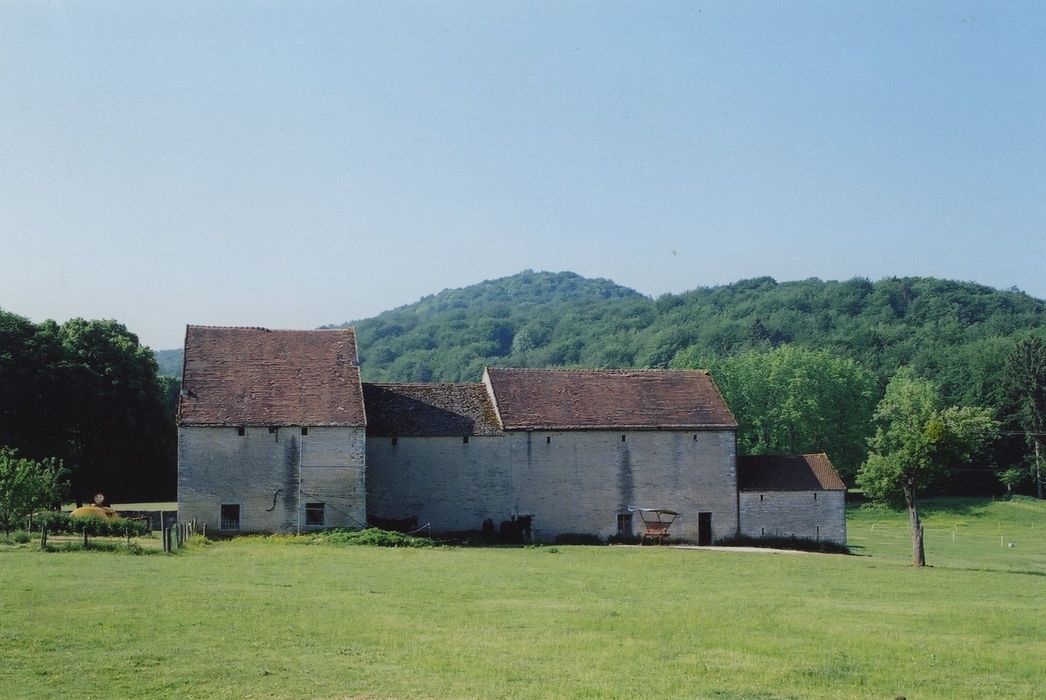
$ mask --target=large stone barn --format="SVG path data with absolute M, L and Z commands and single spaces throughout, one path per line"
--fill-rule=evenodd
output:
M 790 487 L 812 485 L 793 477 L 751 483 L 778 487 L 749 492 L 744 475 L 773 471 L 773 465 L 742 471 L 740 490 L 735 420 L 707 371 L 691 370 L 487 369 L 478 384 L 361 383 L 353 331 L 278 331 L 190 326 L 187 331 L 179 430 L 179 517 L 200 519 L 219 531 L 303 531 L 330 526 L 360 527 L 367 523 L 415 523 L 434 532 L 472 530 L 516 519 L 529 519 L 535 539 L 548 540 L 566 533 L 632 536 L 642 532 L 636 508 L 661 508 L 679 512 L 671 535 L 702 544 L 741 533 L 790 534 L 846 541 L 838 477 L 826 457 L 815 464 L 824 479 L 817 490 L 798 491 Z

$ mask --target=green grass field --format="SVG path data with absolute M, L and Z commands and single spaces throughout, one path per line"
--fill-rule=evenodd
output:
M 0 547 L 0 698 L 107 697 L 236 698 L 537 697 L 891 698 L 1042 697 L 1046 674 L 1046 505 L 1024 499 L 1010 502 L 938 501 L 926 510 L 929 569 L 908 567 L 910 545 L 903 514 L 865 509 L 851 511 L 850 536 L 858 557 L 618 547 L 384 549 L 294 544 L 288 538 L 248 538 L 188 549 L 176 555 L 131 556 L 92 552 L 42 553 L 28 545 Z

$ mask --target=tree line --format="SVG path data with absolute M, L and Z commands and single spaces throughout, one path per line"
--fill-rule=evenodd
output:
M 1009 475 L 1010 485 L 1020 491 L 1031 489 L 1029 445 L 1019 400 L 1007 378 L 1009 358 L 1025 337 L 1046 338 L 1046 303 L 1015 289 L 1004 291 L 976 284 L 927 278 L 854 279 L 840 282 L 815 279 L 781 283 L 767 277 L 650 298 L 606 280 L 585 279 L 574 273 L 529 272 L 443 292 L 365 320 L 340 324 L 356 326 L 363 377 L 369 381 L 477 381 L 485 366 L 540 367 L 709 368 L 740 423 L 739 448 L 748 453 L 826 450 L 851 486 L 867 454 L 874 410 L 892 377 L 903 367 L 931 382 L 944 405 L 987 407 L 1001 423 L 1000 436 L 977 464 L 951 470 L 942 486 L 980 492 L 997 487 L 996 468 L 1016 467 Z
M 976 464 L 996 468 L 1009 489 L 1029 492 L 1041 447 L 1043 395 L 1014 388 L 1043 386 L 1041 339 L 1046 335 L 1046 303 L 1020 292 L 926 278 L 783 282 L 761 278 L 652 299 L 606 280 L 586 279 L 572 273 L 528 272 L 426 297 L 417 302 L 356 323 L 363 376 L 370 381 L 477 381 L 484 366 L 709 368 L 739 421 L 739 448 L 742 453 L 827 451 L 851 487 L 868 458 L 876 408 L 899 369 L 932 383 L 941 405 L 986 407 L 1000 424 L 1000 435 Z M 34 322 L 0 310 L 0 443 L 31 459 L 58 458 L 69 471 L 74 498 L 86 502 L 98 489 L 118 500 L 167 499 L 175 494 L 176 456 L 174 421 L 178 392 L 177 379 L 157 376 L 156 356 L 117 321 Z M 160 352 L 170 374 L 181 364 L 180 351 Z M 981 469 L 982 482 L 975 488 L 991 488 L 995 473 Z M 966 472 L 950 469 L 944 483 L 969 478 Z
M 89 502 L 98 491 L 113 500 L 147 500 L 173 497 L 176 477 L 176 439 L 172 406 L 178 382 L 159 377 L 153 352 L 140 344 L 137 337 L 118 321 L 73 319 L 61 324 L 51 321 L 36 323 L 0 309 L 0 446 L 16 449 L 20 460 L 56 460 L 68 474 L 71 495 L 78 503 Z M 16 461 L 8 452 L 7 462 Z

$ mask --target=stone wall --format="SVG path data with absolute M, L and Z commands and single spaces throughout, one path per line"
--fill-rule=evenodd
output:
M 179 427 L 178 502 L 180 521 L 195 518 L 208 525 L 208 532 L 220 532 L 220 504 L 238 504 L 240 508 L 240 532 L 291 532 L 309 529 L 305 526 L 304 505 L 309 502 L 325 502 L 325 526 L 359 527 L 365 520 L 365 437 L 363 428 L 339 427 L 309 427 L 307 436 L 297 427 L 281 427 L 272 432 L 266 427 L 246 427 L 241 437 L 236 427 Z
M 842 544 L 846 544 L 845 491 L 803 491 L 749 492 L 739 493 L 741 516 L 741 533 L 748 536 L 791 536 L 832 541 Z
M 497 524 L 515 514 L 534 514 L 535 538 L 549 540 L 562 533 L 591 533 L 605 537 L 617 533 L 617 516 L 630 505 L 671 508 L 682 513 L 671 531 L 677 538 L 698 540 L 698 512 L 711 512 L 714 538 L 737 533 L 737 504 L 734 433 L 730 431 L 590 431 L 544 432 L 534 431 L 487 437 L 471 436 L 466 444 L 463 437 L 369 438 L 367 442 L 367 498 L 369 514 L 387 518 L 418 517 L 420 526 L 430 522 L 435 532 L 478 529 L 487 517 Z M 642 531 L 637 515 L 634 532 Z

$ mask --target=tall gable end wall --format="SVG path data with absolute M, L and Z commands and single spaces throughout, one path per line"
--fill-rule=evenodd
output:
M 240 532 L 293 532 L 304 525 L 304 503 L 315 501 L 326 503 L 326 526 L 357 527 L 365 521 L 365 434 L 363 428 L 345 427 L 310 427 L 308 436 L 302 436 L 299 427 L 280 427 L 272 434 L 267 427 L 246 427 L 241 437 L 235 427 L 201 427 L 183 426 L 178 430 L 179 468 L 178 479 L 179 519 L 206 522 L 211 532 L 219 531 L 221 503 L 238 504 L 240 508 Z

